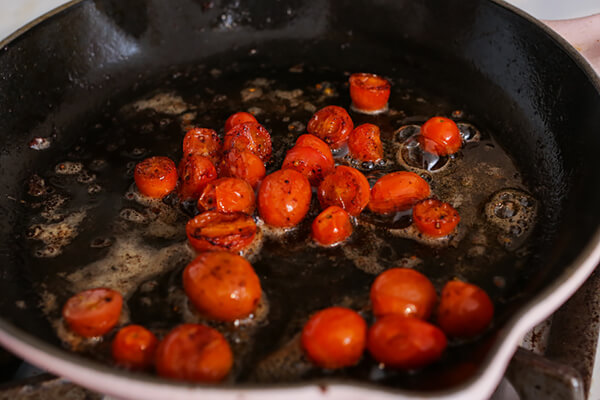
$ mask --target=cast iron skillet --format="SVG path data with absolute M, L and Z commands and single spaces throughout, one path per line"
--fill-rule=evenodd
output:
M 182 0 L 167 2 L 155 0 L 99 0 L 76 2 L 3 44 L 0 54 L 0 143 L 1 223 L 0 343 L 32 362 L 91 388 L 125 397 L 163 398 L 201 396 L 264 398 L 268 395 L 346 397 L 350 394 L 367 397 L 482 398 L 491 394 L 522 334 L 564 302 L 592 271 L 600 255 L 598 231 L 600 191 L 596 184 L 596 150 L 600 144 L 600 84 L 571 48 L 538 24 L 501 3 L 486 1 L 287 1 L 274 3 Z M 60 290 L 56 275 L 64 266 L 49 261 L 43 273 L 30 267 L 33 261 L 24 234 L 28 201 L 25 185 L 31 174 L 59 163 L 86 131 L 90 135 L 112 135 L 108 132 L 94 133 L 89 121 L 110 119 L 110 112 L 141 93 L 149 93 L 152 87 L 168 86 L 174 76 L 195 76 L 199 79 L 213 67 L 230 72 L 232 77 L 256 76 L 256 71 L 285 71 L 298 64 L 340 74 L 346 71 L 375 71 L 444 99 L 431 113 L 462 109 L 473 115 L 479 128 L 495 135 L 495 139 L 510 153 L 534 196 L 541 201 L 532 254 L 497 317 L 492 331 L 444 367 L 405 386 L 380 386 L 361 381 L 334 378 L 316 381 L 268 386 L 245 384 L 203 387 L 168 382 L 144 375 L 126 373 L 62 350 L 52 329 L 40 310 L 37 289 L 44 281 Z M 50 137 L 54 143 L 48 151 L 34 151 L 27 146 L 34 137 Z M 85 257 L 86 249 L 74 250 L 72 258 Z

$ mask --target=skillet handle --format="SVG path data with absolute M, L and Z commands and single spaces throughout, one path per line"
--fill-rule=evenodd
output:
M 561 20 L 543 20 L 544 23 L 564 38 L 576 49 L 577 49 L 593 68 L 600 77 L 600 13 L 589 16 L 580 18 Z

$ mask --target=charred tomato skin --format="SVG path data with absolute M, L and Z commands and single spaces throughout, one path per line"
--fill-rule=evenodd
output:
M 236 112 L 228 117 L 225 123 L 225 132 L 227 132 L 237 125 L 247 122 L 252 122 L 256 123 L 258 122 L 254 116 L 250 113 L 246 112 Z
M 217 173 L 214 164 L 206 157 L 194 154 L 191 154 L 184 157 L 180 162 L 178 169 L 179 170 L 180 182 L 178 189 L 178 195 L 181 200 L 197 200 L 207 184 L 217 178 Z
M 354 107 L 359 110 L 363 111 L 372 112 L 384 109 L 387 105 L 390 94 L 391 86 L 390 82 L 384 78 L 378 75 L 370 73 L 354 73 L 349 77 L 350 94 Z
M 235 149 L 226 152 L 223 157 L 219 170 L 219 176 L 224 177 L 232 177 L 239 178 L 247 182 L 255 189 L 256 189 L 264 177 L 265 177 L 266 171 L 264 164 L 260 158 L 250 151 L 240 151 Z
M 343 209 L 337 206 L 331 206 L 320 213 L 315 219 L 312 224 L 312 236 L 315 242 L 324 246 L 331 246 L 342 242 L 348 238 L 352 233 L 353 229 L 349 214 Z
M 198 210 L 203 211 L 216 211 L 224 213 L 242 212 L 251 216 L 255 208 L 255 194 L 251 185 L 247 182 L 239 178 L 224 177 L 226 178 L 220 178 L 207 184 L 199 198 L 197 205 Z
M 212 129 L 195 127 L 188 130 L 183 140 L 183 152 L 184 156 L 194 154 L 206 157 L 214 164 L 219 162 L 221 154 L 221 142 L 217 133 Z
M 233 126 L 230 130 L 226 132 L 223 143 L 224 150 L 236 149 L 242 151 L 246 150 L 252 152 L 264 162 L 268 162 L 271 156 L 272 148 L 271 137 L 267 129 L 257 122 L 246 122 Z
M 354 159 L 363 162 L 377 162 L 383 160 L 383 148 L 380 137 L 380 129 L 375 124 L 365 123 L 355 128 L 350 134 L 348 142 L 348 146 L 350 154 Z
M 139 192 L 146 196 L 154 198 L 162 198 L 174 190 L 177 184 L 177 169 L 174 162 L 167 157 L 156 156 L 148 158 L 137 164 L 134 171 L 134 179 Z
M 257 227 L 255 222 L 251 216 L 240 212 L 227 213 L 222 213 L 214 211 L 206 211 L 189 220 L 186 226 L 186 235 L 191 246 L 198 252 L 216 250 L 224 250 L 232 252 L 238 252 L 247 248 L 253 242 L 257 232 Z
M 325 176 L 332 172 L 334 168 L 334 163 L 329 161 L 322 153 L 312 147 L 302 146 L 293 146 L 287 153 L 282 165 L 282 169 L 293 169 L 303 174 L 308 179 L 312 186 L 318 186 Z
M 350 133 L 353 129 L 354 125 L 350 116 L 344 108 L 334 105 L 330 105 L 318 110 L 311 118 L 308 123 L 307 128 L 308 133 L 316 136 L 323 140 L 332 148 L 337 149 L 346 142 Z
M 455 230 L 460 221 L 460 217 L 457 211 L 449 204 L 436 199 L 426 199 L 416 204 L 413 208 L 413 222 L 419 231 L 425 235 L 432 237 L 440 237 L 447 236 Z
M 359 215 L 369 202 L 370 190 L 369 184 L 365 176 L 359 171 L 351 167 L 345 166 L 336 166 L 334 172 L 325 177 L 319 186 L 317 192 L 320 205 L 324 209 L 330 206 L 338 206 L 347 211 L 350 215 L 355 216 Z
M 306 177 L 300 173 L 292 169 L 283 169 L 275 172 L 265 177 L 258 191 L 258 209 L 260 217 L 269 225 L 275 227 L 288 228 L 293 227 L 300 223 L 307 213 L 309 209 L 312 195 L 310 183 Z

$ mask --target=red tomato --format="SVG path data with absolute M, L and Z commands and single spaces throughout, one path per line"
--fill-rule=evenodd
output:
M 112 342 L 112 356 L 116 364 L 129 369 L 141 370 L 150 368 L 154 363 L 154 356 L 158 341 L 154 334 L 142 326 L 138 325 L 129 325 L 120 329 Z
M 437 314 L 437 320 L 438 324 L 443 331 L 450 336 L 464 338 L 472 338 L 484 332 L 490 324 L 492 320 L 494 312 L 494 306 L 486 292 L 475 285 L 455 280 L 447 283 L 443 288 Z
M 323 140 L 334 149 L 339 147 L 347 141 L 348 137 L 354 126 L 351 118 L 344 108 L 333 106 L 327 106 L 316 112 L 309 121 L 307 127 L 307 131 Z
M 246 317 L 254 311 L 262 295 L 260 281 L 253 268 L 243 257 L 226 252 L 218 251 L 202 253 L 187 266 L 183 273 L 183 283 L 184 289 L 191 303 L 202 313 L 213 319 L 224 321 L 232 321 Z
M 357 364 L 363 353 L 365 346 L 367 325 L 363 318 L 353 310 L 341 307 L 331 307 L 320 311 L 313 315 L 305 325 L 302 331 L 301 340 L 302 346 L 310 359 L 317 365 L 323 368 L 332 369 L 347 367 Z
M 312 236 L 315 241 L 322 245 L 327 246 L 339 243 L 343 241 L 351 235 L 353 230 L 349 215 L 345 210 L 337 206 L 331 206 L 326 209 L 316 217 L 312 224 Z
M 300 147 L 311 147 L 318 151 L 325 156 L 329 165 L 334 165 L 334 161 L 332 153 L 329 147 L 325 142 L 314 135 L 308 134 L 303 134 L 297 138 L 295 146 Z
M 217 178 L 216 168 L 209 159 L 203 156 L 193 154 L 184 157 L 181 161 L 178 168 L 181 181 L 180 185 L 178 188 L 178 193 L 181 200 L 197 200 L 207 184 Z
M 428 183 L 418 175 L 412 172 L 402 171 L 387 174 L 378 179 L 371 189 L 369 208 L 372 212 L 383 214 L 400 211 L 408 210 L 417 202 L 426 198 L 430 195 L 430 189 Z
M 441 237 L 449 234 L 454 231 L 460 221 L 460 217 L 458 213 L 450 204 L 433 199 L 427 199 L 416 204 L 413 209 L 413 221 L 415 225 L 423 234 L 434 237 Z
M 355 128 L 350 134 L 348 142 L 349 151 L 352 158 L 365 162 L 375 162 L 380 161 L 383 157 L 383 149 L 380 137 L 380 129 L 375 125 L 367 123 Z
M 70 330 L 79 335 L 86 337 L 91 337 L 103 335 L 112 329 L 117 323 L 120 317 L 122 307 L 123 299 L 120 293 L 114 290 L 105 288 L 96 288 L 81 292 L 69 298 L 63 307 L 62 312 L 63 317 Z
M 237 112 L 228 117 L 225 123 L 225 128 L 223 129 L 227 132 L 237 125 L 247 122 L 252 122 L 257 123 L 256 118 L 252 114 L 245 112 Z
M 438 328 L 422 320 L 395 314 L 390 314 L 376 321 L 370 328 L 367 335 L 367 347 L 374 359 L 388 367 L 408 370 L 420 368 L 437 361 L 441 356 L 447 345 L 447 340 L 443 332 Z
M 263 181 L 259 189 L 258 196 L 258 210 L 261 217 L 267 224 L 276 227 L 292 227 L 298 224 L 308 212 L 312 194 L 310 184 L 305 176 L 295 170 L 289 169 L 283 169 L 275 172 L 267 176 Z
M 263 126 L 256 122 L 246 122 L 241 124 L 233 126 L 230 130 L 226 132 L 224 139 L 224 150 L 236 149 L 242 151 L 246 150 L 250 151 L 259 157 L 263 162 L 267 162 L 271 156 L 272 150 L 271 138 L 269 133 Z
M 140 193 L 146 196 L 157 198 L 161 198 L 174 190 L 177 184 L 177 170 L 174 162 L 170 159 L 166 157 L 151 157 L 137 164 L 134 171 L 134 179 Z
M 421 128 L 421 133 L 419 137 L 420 143 L 426 151 L 442 156 L 453 154 L 457 152 L 462 147 L 462 138 L 459 130 L 455 122 L 447 118 L 441 117 L 433 117 L 424 123 Z
M 326 157 L 320 152 L 312 147 L 300 147 L 296 145 L 288 151 L 282 165 L 281 169 L 293 169 L 303 174 L 308 179 L 312 186 L 318 186 L 325 176 L 332 172 L 334 168 L 334 163 L 328 161 Z
M 253 213 L 255 206 L 255 195 L 254 191 L 249 183 L 239 178 L 221 178 L 207 184 L 199 198 L 197 208 L 201 211 L 217 211 L 223 213 L 241 212 L 250 215 Z
M 172 329 L 159 344 L 156 353 L 156 371 L 161 376 L 178 380 L 200 382 L 218 382 L 223 380 L 229 372 L 233 364 L 233 355 L 228 343 L 221 333 L 214 329 L 200 324 L 182 324 Z
M 337 166 L 333 172 L 327 176 L 319 186 L 318 191 L 318 198 L 322 208 L 326 208 L 333 205 L 341 207 L 351 215 L 355 216 L 359 215 L 369 202 L 369 183 L 363 174 L 356 169 L 346 166 Z
M 373 313 L 377 318 L 390 314 L 398 314 L 410 317 L 415 317 L 423 320 L 428 319 L 435 305 L 437 297 L 435 289 L 429 279 L 424 275 L 415 270 L 404 268 L 393 268 L 385 271 L 378 276 L 371 287 L 370 296 L 373 309 Z
M 238 252 L 244 249 L 250 245 L 256 236 L 257 228 L 253 219 L 248 215 L 239 212 L 226 214 L 212 211 L 207 211 L 196 216 L 186 224 L 186 232 L 190 245 L 198 251 L 221 250 L 225 250 L 233 252 Z
M 221 146 L 220 140 L 217 134 L 214 130 L 205 128 L 193 128 L 188 130 L 183 140 L 183 152 L 184 158 L 186 155 L 193 154 L 200 155 L 206 157 L 215 164 L 220 160 Z
M 364 111 L 377 111 L 383 109 L 387 104 L 390 94 L 391 85 L 386 79 L 375 74 L 367 73 L 356 73 L 351 75 L 349 79 L 350 87 L 350 94 L 353 103 L 356 109 Z
M 266 171 L 263 163 L 258 156 L 249 151 L 244 151 L 232 150 L 225 153 L 220 168 L 220 176 L 239 178 L 249 183 L 255 190 L 260 181 L 264 178 Z

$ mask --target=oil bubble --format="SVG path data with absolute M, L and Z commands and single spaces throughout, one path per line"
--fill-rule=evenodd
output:
M 77 162 L 66 161 L 61 163 L 60 163 L 55 166 L 55 173 L 61 175 L 75 175 L 79 173 L 83 170 L 83 166 L 81 163 Z

